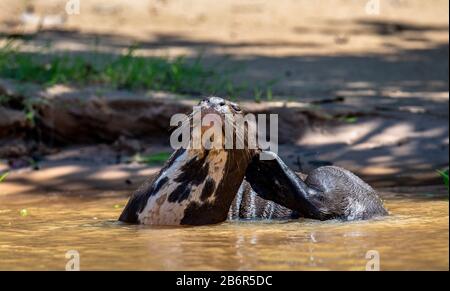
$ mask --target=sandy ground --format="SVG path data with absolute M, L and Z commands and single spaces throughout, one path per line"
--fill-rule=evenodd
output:
M 88 1 L 80 0 L 80 13 L 76 15 L 67 15 L 63 9 L 67 1 L 61 0 L 10 1 L 0 3 L 0 16 L 3 31 L 31 31 L 38 26 L 31 20 L 20 26 L 21 15 L 29 3 L 33 5 L 36 14 L 48 18 L 42 22 L 43 28 L 63 28 L 74 32 L 66 34 L 72 41 L 62 38 L 56 44 L 83 50 L 84 42 L 79 43 L 77 36 L 88 37 L 93 34 L 101 35 L 122 36 L 122 39 L 115 39 L 117 45 L 136 40 L 155 43 L 163 54 L 174 53 L 178 50 L 195 53 L 198 48 L 206 49 L 210 53 L 226 54 L 279 56 L 299 55 L 332 55 L 391 52 L 400 49 L 415 49 L 426 48 L 438 43 L 448 42 L 448 1 L 440 0 L 429 2 L 418 0 L 379 0 L 379 11 L 367 9 L 367 0 L 325 0 L 309 1 L 285 0 L 275 1 L 253 0 L 227 0 L 213 3 L 206 0 L 159 0 L 137 1 L 102 0 Z M 393 27 L 386 27 L 390 23 L 394 23 Z M 404 24 L 403 28 L 394 24 Z M 54 16 L 63 16 L 60 20 Z
M 122 52 L 135 43 L 139 43 L 138 53 L 144 55 L 202 57 L 207 64 L 225 60 L 231 66 L 240 66 L 235 79 L 257 84 L 276 80 L 273 90 L 275 99 L 303 103 L 311 103 L 343 97 L 343 102 L 320 105 L 325 112 L 334 112 L 338 109 L 359 117 L 356 124 L 315 123 L 306 130 L 292 134 L 294 138 L 281 146 L 281 155 L 297 170 L 307 170 L 324 162 L 330 162 L 350 169 L 381 186 L 388 177 L 392 183 L 409 184 L 417 178 L 426 183 L 437 182 L 435 170 L 448 165 L 448 30 L 449 2 L 444 0 L 427 1 L 419 0 L 380 0 L 379 10 L 367 9 L 367 0 L 268 1 L 258 0 L 230 0 L 218 1 L 196 0 L 124 1 L 110 0 L 80 1 L 80 15 L 67 15 L 64 10 L 65 0 L 17 1 L 0 2 L 0 37 L 38 32 L 32 40 L 24 44 L 27 49 L 33 50 L 47 47 L 51 43 L 53 52 L 68 50 L 82 52 L 103 51 L 113 53 Z M 26 179 L 31 179 L 35 185 L 41 179 L 52 177 L 52 181 L 63 181 L 71 176 L 49 165 L 47 177 L 44 166 L 41 173 L 20 172 L 11 174 L 10 184 L 23 186 Z M 40 20 L 25 18 L 23 13 L 31 2 Z M 75 184 L 96 172 L 103 171 L 94 167 L 73 178 Z M 140 177 L 137 171 L 131 171 L 128 178 Z M 246 92 L 241 99 L 252 99 L 251 93 Z M 63 159 L 67 165 L 74 161 Z M 110 168 L 105 162 L 103 170 Z

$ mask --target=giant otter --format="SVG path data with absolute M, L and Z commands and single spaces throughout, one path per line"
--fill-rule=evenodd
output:
M 202 147 L 197 149 L 191 148 L 180 148 L 171 156 L 166 165 L 159 173 L 153 181 L 147 181 L 133 194 L 119 219 L 121 221 L 131 223 L 167 225 L 201 225 L 219 223 L 226 220 L 230 206 L 244 178 L 246 169 L 255 152 L 246 147 L 242 149 L 228 149 L 222 148 L 208 150 Z M 225 114 L 239 114 L 241 110 L 238 105 L 218 97 L 211 97 L 199 102 L 203 114 L 209 114 L 214 113 L 221 117 L 224 125 L 228 120 Z M 236 138 L 245 138 L 245 134 L 239 133 Z
M 361 220 L 388 214 L 375 190 L 361 179 L 349 171 L 335 166 L 326 166 L 315 169 L 307 176 L 300 177 L 289 168 L 275 153 L 264 152 L 273 156 L 272 160 L 260 160 L 256 155 L 248 166 L 245 179 L 230 210 L 229 218 L 295 218 L 302 217 L 323 220 L 331 219 L 356 220 Z
M 349 220 L 364 219 L 388 214 L 374 189 L 349 171 L 336 167 L 323 167 L 312 171 L 304 181 L 288 167 L 275 153 L 264 152 L 272 156 L 273 160 L 262 160 L 258 157 L 263 151 L 248 149 L 246 141 L 243 149 L 177 149 L 163 168 L 155 178 L 144 183 L 132 196 L 119 218 L 121 222 L 160 225 L 203 225 L 219 223 L 227 219 L 246 218 L 294 218 L 303 217 L 323 220 L 335 218 Z M 210 97 L 199 102 L 202 113 L 214 113 L 219 115 L 224 123 L 228 122 L 229 114 L 241 114 L 242 112 L 238 105 L 218 97 Z M 247 139 L 245 134 L 236 132 L 236 138 Z

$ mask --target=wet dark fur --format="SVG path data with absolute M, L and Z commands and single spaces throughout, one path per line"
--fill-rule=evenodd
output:
M 230 209 L 228 216 L 229 220 L 237 220 L 244 219 L 242 220 L 261 219 L 295 219 L 301 217 L 297 212 L 282 206 L 272 201 L 262 198 L 254 191 L 249 183 L 245 179 L 238 193 L 232 203 Z
M 324 220 L 337 218 L 347 220 L 354 220 L 367 219 L 388 214 L 375 190 L 354 174 L 342 168 L 330 166 L 321 167 L 311 172 L 304 181 L 283 163 L 279 157 L 273 154 L 277 159 L 265 161 L 260 161 L 258 155 L 254 157 L 247 169 L 246 178 L 253 190 L 257 192 L 260 197 L 267 200 L 276 202 L 279 206 L 293 210 L 301 217 Z M 260 207 L 264 207 L 264 202 L 262 201 Z
M 181 224 L 192 225 L 199 225 L 219 223 L 226 220 L 230 206 L 245 176 L 246 165 L 245 161 L 249 162 L 249 156 L 246 150 L 231 150 L 226 163 L 225 170 L 226 174 L 217 187 L 215 195 L 220 198 L 215 200 L 213 204 L 206 202 L 200 205 L 197 203 L 193 202 L 187 206 Z
M 141 185 L 133 194 L 129 200 L 118 220 L 123 222 L 130 223 L 138 223 L 138 213 L 142 212 L 146 205 L 148 200 L 152 195 L 156 194 L 163 185 L 168 182 L 168 179 L 163 179 L 157 184 L 152 183 L 167 169 L 170 168 L 175 160 L 181 155 L 185 152 L 185 149 L 179 149 L 173 153 L 169 159 L 164 167 L 160 170 L 159 174 L 155 176 L 150 178 Z

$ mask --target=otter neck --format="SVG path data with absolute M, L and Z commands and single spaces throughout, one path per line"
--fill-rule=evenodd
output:
M 243 150 L 189 150 L 179 149 L 173 156 L 166 167 L 161 171 L 152 186 L 152 192 L 143 211 L 138 215 L 141 223 L 149 224 L 172 225 L 186 224 L 195 225 L 218 223 L 225 220 L 230 206 L 238 189 L 244 178 L 246 168 L 249 161 L 249 154 Z
M 208 177 L 207 183 L 215 186 L 212 192 L 206 190 L 209 186 L 203 188 L 204 193 L 211 193 L 209 199 L 207 195 L 201 195 L 200 201 L 195 201 L 187 205 L 181 224 L 194 225 L 198 225 L 218 223 L 225 221 L 227 217 L 231 204 L 235 197 L 244 178 L 247 166 L 251 158 L 251 153 L 247 150 L 221 150 L 217 158 L 213 158 L 210 166 L 211 172 L 215 177 Z M 219 176 L 216 172 L 220 172 Z M 211 152 L 207 154 L 212 155 Z

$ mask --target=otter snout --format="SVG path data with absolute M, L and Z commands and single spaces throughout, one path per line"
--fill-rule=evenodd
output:
M 198 104 L 201 106 L 216 108 L 218 108 L 226 106 L 226 100 L 220 97 L 209 97 L 204 99 Z

